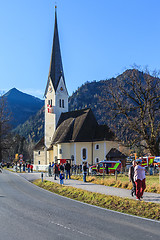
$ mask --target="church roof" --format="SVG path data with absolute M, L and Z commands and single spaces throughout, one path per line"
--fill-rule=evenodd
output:
M 53 136 L 52 143 L 52 145 L 56 143 L 75 142 L 88 142 L 95 141 L 108 140 L 112 140 L 113 138 L 113 134 L 106 125 L 98 125 L 98 124 L 93 113 L 91 109 L 83 109 L 81 110 L 74 111 L 63 113 L 61 114 L 56 130 Z
M 44 147 L 44 137 L 43 137 L 35 144 L 37 145 L 35 145 L 33 150 L 37 150 L 44 149 L 45 145 Z
M 55 18 L 54 33 L 52 49 L 50 64 L 49 72 L 48 76 L 48 80 L 45 92 L 45 96 L 48 88 L 48 84 L 50 79 L 51 79 L 53 86 L 56 92 L 56 90 L 58 85 L 61 78 L 62 77 L 65 84 L 65 80 L 64 77 L 62 61 L 60 47 L 59 39 L 58 28 L 57 19 L 56 6 L 55 9 Z
M 106 156 L 106 157 L 108 160 L 111 159 L 117 158 L 122 159 L 126 159 L 124 158 L 128 157 L 121 152 L 115 148 L 112 148 L 108 153 Z

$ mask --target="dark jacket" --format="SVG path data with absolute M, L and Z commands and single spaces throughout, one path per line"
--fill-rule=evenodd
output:
M 134 167 L 132 165 L 129 169 L 129 179 L 130 181 L 134 182 Z
M 53 172 L 54 174 L 58 174 L 58 168 L 56 164 L 53 166 Z
M 69 163 L 66 163 L 65 168 L 65 170 L 69 171 L 71 167 Z
M 63 165 L 59 165 L 61 166 L 59 167 L 60 171 L 64 171 L 64 166 Z
M 83 172 L 86 173 L 88 168 L 87 167 L 86 165 L 83 165 Z

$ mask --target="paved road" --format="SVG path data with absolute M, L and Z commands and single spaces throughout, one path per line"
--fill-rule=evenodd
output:
M 140 218 L 133 217 L 102 209 L 71 200 L 49 192 L 37 187 L 18 175 L 5 171 L 0 176 L 0 239 L 7 240 L 52 240 L 74 240 L 91 240 L 89 239 L 110 240 L 132 240 L 139 239 L 143 240 L 152 239 L 159 240 L 160 232 L 160 224 L 159 222 L 147 220 Z

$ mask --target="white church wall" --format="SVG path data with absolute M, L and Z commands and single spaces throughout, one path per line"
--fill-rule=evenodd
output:
M 61 113 L 66 112 L 68 112 L 68 95 L 64 82 L 63 77 L 62 79 L 62 76 L 60 80 L 56 91 L 55 104 L 56 108 L 55 106 L 56 121 L 56 125 L 57 124 L 60 117 Z
M 90 165 L 91 163 L 91 158 L 92 154 L 91 149 L 91 143 L 89 142 L 76 142 L 76 164 L 78 165 L 83 163 L 81 162 L 85 162 L 85 161 L 89 163 Z M 86 157 L 87 158 L 83 159 L 83 152 L 82 154 L 83 149 L 86 149 Z
M 104 152 L 105 148 L 104 141 L 96 141 L 98 142 L 94 142 L 93 145 L 93 164 L 94 164 L 103 160 L 104 160 Z
M 50 146 L 54 131 L 55 131 L 56 126 L 55 113 L 54 114 L 55 108 L 55 92 L 52 84 L 50 79 L 50 81 L 48 86 L 48 90 L 47 93 L 45 97 L 45 144 L 48 148 Z
M 34 151 L 34 165 L 45 165 L 45 154 L 44 150 L 37 150 L 39 151 Z
M 70 143 L 61 143 L 63 144 L 58 144 L 58 159 L 70 159 L 71 158 L 71 154 L 70 150 L 71 148 Z
M 55 159 L 58 159 L 58 147 L 59 146 L 55 145 L 53 147 L 53 160 L 55 163 Z

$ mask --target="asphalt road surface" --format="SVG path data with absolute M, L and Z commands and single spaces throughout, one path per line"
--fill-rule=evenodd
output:
M 0 176 L 0 239 L 5 240 L 74 240 L 89 240 L 93 239 L 100 240 L 136 240 L 138 239 L 143 240 L 154 239 L 156 240 L 160 238 L 160 222 L 152 221 L 106 210 L 68 199 L 46 191 L 35 186 L 23 178 L 13 173 L 5 171 Z

